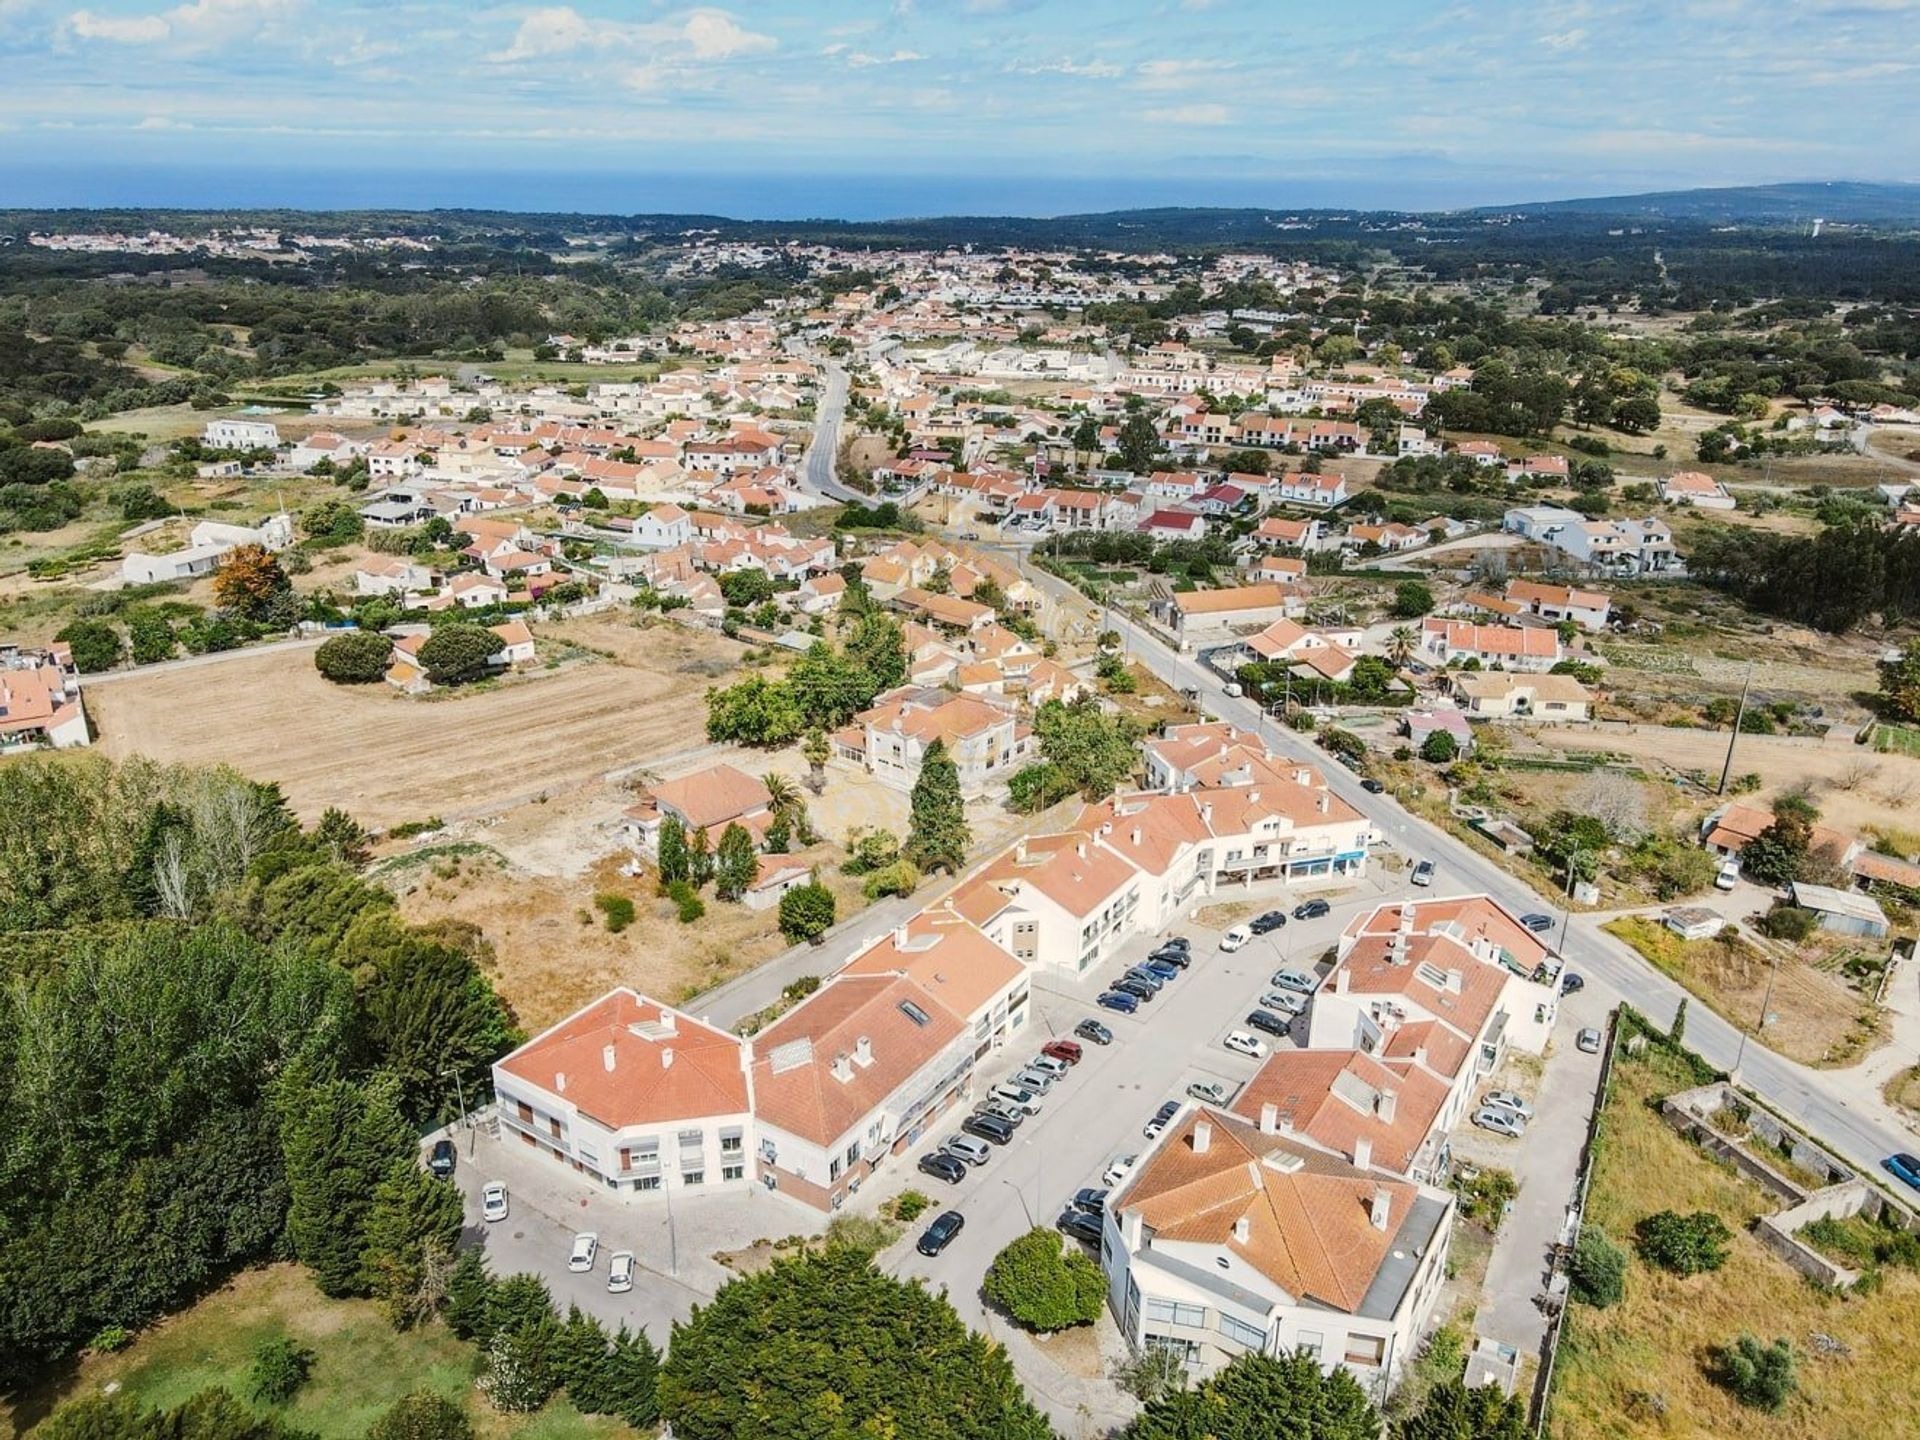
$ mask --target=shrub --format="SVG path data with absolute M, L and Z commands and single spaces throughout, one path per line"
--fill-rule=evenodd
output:
M 790 943 L 817 942 L 833 924 L 837 907 L 833 892 L 816 880 L 790 890 L 782 896 L 779 908 L 779 927 Z
M 916 1190 L 908 1190 L 899 1195 L 893 1202 L 893 1213 L 900 1221 L 911 1222 L 931 1207 L 932 1201 L 928 1196 Z
M 1445 730 L 1436 730 L 1428 735 L 1420 749 L 1420 757 L 1429 763 L 1446 764 L 1454 760 L 1458 754 L 1458 744 L 1453 735 Z
M 1571 1294 L 1577 1299 L 1596 1308 L 1607 1308 L 1623 1299 L 1627 1255 L 1595 1226 L 1584 1228 L 1575 1247 L 1570 1269 Z
M 679 922 L 689 924 L 702 918 L 705 913 L 704 903 L 689 880 L 675 880 L 666 887 L 666 895 L 676 905 Z
M 95 619 L 74 621 L 61 630 L 55 638 L 69 645 L 75 666 L 83 674 L 93 674 L 109 670 L 121 662 L 123 646 L 119 633 L 109 622 Z
M 1780 1337 L 1768 1346 L 1749 1334 L 1743 1333 L 1718 1351 L 1719 1379 L 1744 1405 L 1770 1412 L 1778 1412 L 1797 1387 L 1794 1353 L 1788 1340 Z
M 1789 905 L 1781 905 L 1768 912 L 1759 923 L 1760 931 L 1770 938 L 1797 943 L 1805 940 L 1817 926 L 1817 917 L 1814 911 Z
M 477 679 L 486 672 L 490 658 L 502 649 L 502 642 L 492 631 L 477 625 L 457 622 L 442 626 L 434 631 L 420 647 L 419 660 L 434 684 L 454 685 Z
M 399 1399 L 374 1422 L 367 1432 L 367 1440 L 470 1440 L 473 1428 L 463 1410 L 450 1400 L 428 1391 L 415 1391 Z
M 255 1350 L 248 1377 L 248 1394 L 254 1403 L 264 1405 L 285 1405 L 306 1383 L 314 1357 L 314 1353 L 284 1336 L 262 1342 Z
M 903 896 L 912 894 L 920 879 L 918 868 L 909 860 L 901 858 L 868 876 L 863 886 L 863 893 L 870 900 L 893 895 Z
M 1504 1216 L 1507 1204 L 1518 1194 L 1518 1184 L 1511 1172 L 1497 1167 L 1482 1167 L 1470 1181 L 1457 1175 L 1452 1185 L 1459 1197 L 1460 1212 L 1468 1219 L 1476 1220 L 1490 1229 L 1497 1230 Z
M 602 893 L 595 896 L 594 905 L 604 914 L 607 931 L 617 934 L 630 926 L 635 920 L 636 912 L 633 900 L 626 896 L 612 893 Z
M 1726 1262 L 1731 1232 L 1715 1213 L 1700 1210 L 1684 1216 L 1668 1209 L 1646 1217 L 1636 1226 L 1636 1245 L 1642 1258 L 1649 1263 L 1683 1276 L 1717 1270 Z
M 992 1261 L 982 1285 L 982 1294 L 1024 1327 L 1038 1331 L 1052 1331 L 1095 1322 L 1104 1306 L 1105 1282 L 1101 1271 L 1076 1247 L 1068 1247 L 1060 1233 L 1045 1227 L 1036 1227 L 1008 1244 Z
M 382 680 L 392 657 L 392 644 L 383 636 L 372 632 L 357 631 L 329 638 L 314 653 L 315 668 L 328 680 L 342 684 L 361 684 Z
M 87 1348 L 96 1352 L 107 1353 L 117 1352 L 131 1343 L 133 1336 L 132 1331 L 117 1325 L 109 1325 L 96 1332 L 88 1342 Z

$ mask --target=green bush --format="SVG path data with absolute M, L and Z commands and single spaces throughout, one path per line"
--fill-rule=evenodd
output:
M 1421 758 L 1429 763 L 1446 764 L 1454 760 L 1459 752 L 1458 743 L 1452 734 L 1444 730 L 1436 730 L 1429 734 L 1422 744 L 1420 751 Z
M 1817 915 L 1811 910 L 1788 905 L 1781 905 L 1768 912 L 1759 923 L 1760 931 L 1769 938 L 1797 943 L 1805 940 L 1817 926 Z
M 415 1391 L 399 1399 L 374 1422 L 367 1432 L 367 1440 L 470 1440 L 472 1427 L 464 1411 L 450 1400 L 429 1391 Z
M 666 887 L 666 895 L 676 905 L 679 922 L 689 924 L 702 918 L 705 913 L 704 903 L 690 882 L 686 880 L 675 880 Z
M 779 908 L 779 925 L 782 933 L 791 944 L 805 941 L 817 943 L 834 922 L 837 905 L 833 892 L 814 880 L 807 884 L 795 887 L 782 896 Z
M 610 933 L 620 933 L 634 922 L 636 915 L 635 903 L 627 896 L 611 893 L 602 893 L 595 896 L 594 903 L 604 916 L 606 927 Z
M 1627 1257 L 1624 1251 L 1616 1245 L 1597 1227 L 1590 1225 L 1584 1228 L 1575 1247 L 1570 1269 L 1571 1294 L 1574 1298 L 1597 1308 L 1607 1308 L 1623 1299 Z
M 920 881 L 919 871 L 912 861 L 902 858 L 870 874 L 863 884 L 863 892 L 867 899 L 874 900 L 886 896 L 905 896 L 913 893 Z
M 900 1221 L 911 1222 L 931 1207 L 932 1201 L 928 1196 L 916 1190 L 908 1190 L 899 1195 L 893 1202 L 893 1213 Z
M 1769 1412 L 1779 1412 L 1797 1387 L 1794 1352 L 1788 1340 L 1780 1337 L 1770 1344 L 1764 1344 L 1749 1334 L 1743 1333 L 1718 1352 L 1718 1378 L 1743 1404 Z
M 132 1331 L 117 1325 L 109 1325 L 96 1332 L 88 1342 L 87 1348 L 96 1352 L 111 1353 L 125 1348 L 133 1339 Z
M 457 621 L 437 628 L 419 648 L 419 659 L 433 684 L 455 685 L 479 678 L 486 673 L 490 658 L 501 650 L 502 642 L 492 631 L 482 626 Z
M 992 1261 L 982 1285 L 983 1296 L 1029 1330 L 1048 1332 L 1091 1323 L 1098 1318 L 1105 1303 L 1104 1275 L 1076 1246 L 1069 1246 L 1058 1232 L 1045 1227 L 1036 1227 L 1008 1244 Z
M 288 1403 L 306 1383 L 315 1354 L 285 1336 L 263 1341 L 255 1350 L 248 1377 L 248 1394 L 255 1404 L 279 1406 Z
M 379 681 L 384 677 L 392 658 L 392 644 L 384 635 L 366 631 L 356 631 L 328 638 L 314 653 L 315 668 L 328 680 L 342 684 L 359 684 Z
M 1718 1270 L 1728 1259 L 1731 1231 L 1717 1215 L 1709 1211 L 1699 1211 L 1684 1215 L 1668 1210 L 1644 1217 L 1636 1227 L 1636 1247 L 1644 1261 L 1678 1275 L 1685 1276 Z

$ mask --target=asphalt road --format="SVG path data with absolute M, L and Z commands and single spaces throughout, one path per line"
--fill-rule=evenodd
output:
M 825 379 L 816 408 L 813 436 L 804 460 L 803 477 L 808 487 L 833 500 L 845 503 L 862 503 L 868 498 L 841 483 L 835 473 L 839 429 L 848 394 L 849 378 L 844 368 L 830 361 L 824 363 Z
M 1122 632 L 1132 653 L 1174 689 L 1197 686 L 1210 713 L 1261 735 L 1275 753 L 1315 763 L 1327 776 L 1330 788 L 1376 820 L 1376 828 L 1404 855 L 1432 860 L 1438 868 L 1431 894 L 1485 892 L 1518 914 L 1552 908 L 1536 892 L 1447 833 L 1399 808 L 1389 797 L 1367 794 L 1356 776 L 1298 733 L 1266 716 L 1250 699 L 1227 697 L 1220 679 L 1188 655 L 1177 655 L 1151 633 L 1115 610 L 1104 621 Z M 1741 1054 L 1741 1033 L 1698 1001 L 1688 1008 L 1686 1043 L 1715 1065 L 1731 1071 L 1738 1056 L 1740 1081 L 1791 1120 L 1865 1170 L 1877 1173 L 1882 1158 L 1909 1145 L 1910 1138 L 1884 1114 L 1848 1100 L 1822 1073 L 1785 1059 L 1749 1037 Z M 1582 974 L 1606 999 L 1628 1001 L 1657 1024 L 1668 1025 L 1685 990 L 1588 917 L 1573 916 L 1565 948 L 1570 968 Z M 1062 600 L 1075 596 L 1084 609 L 1092 605 L 1058 578 L 1026 565 L 1024 553 L 1016 556 L 1029 580 Z

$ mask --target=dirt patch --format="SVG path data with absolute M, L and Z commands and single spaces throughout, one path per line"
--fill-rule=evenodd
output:
M 1202 908 L 1193 915 L 1193 922 L 1197 927 L 1213 929 L 1224 929 L 1240 923 L 1253 913 L 1253 905 L 1245 902 L 1227 902 Z
M 1900 1111 L 1911 1121 L 1920 1121 L 1920 1065 L 1900 1071 L 1883 1086 L 1881 1093 L 1886 1102 Z
M 1065 1373 L 1087 1379 L 1101 1379 L 1106 1373 L 1098 1326 L 1086 1325 L 1044 1335 L 1034 1335 L 1029 1338 L 1043 1356 Z

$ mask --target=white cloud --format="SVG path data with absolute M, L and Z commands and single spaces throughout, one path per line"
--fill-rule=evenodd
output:
M 83 8 L 68 16 L 64 30 L 75 38 L 130 45 L 170 45 L 191 48 L 206 48 L 223 41 L 252 36 L 272 21 L 296 8 L 297 0 L 192 0 L 156 14 L 122 16 L 104 15 Z
M 883 56 L 856 51 L 846 55 L 846 62 L 850 67 L 860 68 L 916 62 L 926 60 L 926 56 L 918 52 L 902 49 Z
M 1585 41 L 1588 33 L 1584 28 L 1576 27 L 1564 31 L 1542 36 L 1540 43 L 1547 49 L 1558 52 L 1568 51 L 1581 47 Z
M 632 23 L 588 17 L 570 6 L 548 6 L 525 14 L 510 46 L 487 57 L 496 63 L 511 64 L 581 51 L 643 46 L 665 53 L 643 68 L 656 69 L 662 59 L 717 61 L 774 50 L 778 43 L 772 36 L 749 31 L 723 10 L 699 8 L 679 17 L 652 22 Z
M 93 39 L 128 44 L 152 44 L 165 40 L 171 32 L 167 20 L 159 15 L 132 17 L 101 16 L 84 9 L 69 15 L 67 26 L 71 33 L 82 39 Z
M 1145 117 L 1151 122 L 1189 126 L 1223 126 L 1230 123 L 1231 115 L 1226 105 L 1213 103 L 1200 103 L 1174 107 L 1146 110 Z
M 1184 89 L 1203 82 L 1207 76 L 1234 68 L 1232 62 L 1221 60 L 1183 59 L 1168 59 L 1144 62 L 1136 68 L 1137 87 L 1148 90 L 1171 90 Z
M 1080 62 L 1067 59 L 1057 61 L 1016 65 L 1009 67 L 1011 73 L 1031 75 L 1054 74 L 1080 78 L 1115 78 L 1125 73 L 1122 66 L 1111 62 L 1101 61 Z
M 616 28 L 611 22 L 602 25 L 591 21 L 568 5 L 540 8 L 525 16 L 510 46 L 488 58 L 501 63 L 510 63 L 567 53 L 590 44 L 612 44 L 616 38 L 608 32 Z
M 695 10 L 688 15 L 681 29 L 683 38 L 691 45 L 695 58 L 704 60 L 725 59 L 744 54 L 763 53 L 778 48 L 774 37 L 745 30 L 726 12 L 718 10 Z

